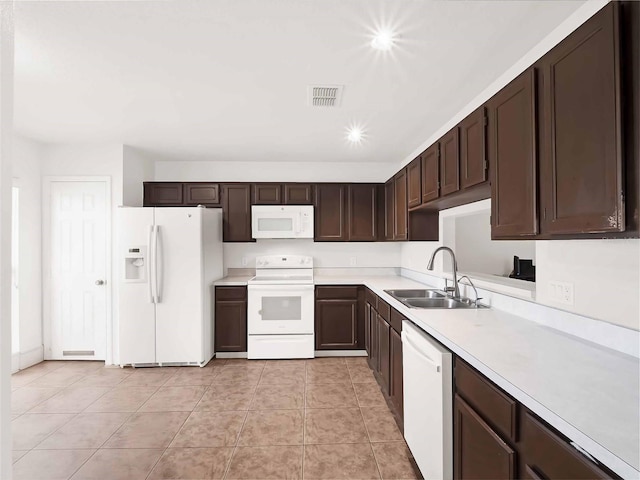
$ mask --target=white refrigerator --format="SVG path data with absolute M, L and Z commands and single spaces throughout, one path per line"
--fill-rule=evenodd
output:
M 214 323 L 211 286 L 213 281 L 222 277 L 223 271 L 222 240 L 222 210 L 197 207 L 123 207 L 118 210 L 119 258 L 118 319 L 119 365 L 203 365 L 214 356 Z

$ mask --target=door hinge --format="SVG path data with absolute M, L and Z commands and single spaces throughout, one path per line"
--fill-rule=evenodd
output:
M 486 126 L 488 125 L 488 119 L 486 115 L 483 118 L 483 125 Z
M 437 189 L 440 189 L 440 181 L 437 181 L 437 186 L 436 184 Z
M 488 170 L 488 163 L 485 159 L 483 162 L 483 167 L 485 171 Z

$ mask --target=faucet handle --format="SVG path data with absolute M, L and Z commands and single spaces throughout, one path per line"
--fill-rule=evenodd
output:
M 450 287 L 446 286 L 443 290 L 445 293 L 449 293 L 453 294 L 455 291 L 455 287 Z

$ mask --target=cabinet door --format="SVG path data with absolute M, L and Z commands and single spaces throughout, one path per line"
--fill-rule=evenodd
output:
M 179 182 L 144 182 L 143 187 L 143 206 L 181 206 L 183 203 L 183 184 Z
M 222 186 L 223 196 L 223 241 L 228 242 L 249 242 L 253 241 L 251 231 L 251 189 L 249 184 L 225 184 Z
M 385 223 L 384 227 L 385 239 L 389 241 L 394 240 L 395 209 L 394 186 L 394 178 L 385 183 L 384 189 L 385 211 Z
M 315 191 L 315 241 L 347 241 L 346 222 L 346 186 L 339 184 L 317 184 Z
M 401 336 L 395 329 L 391 328 L 390 333 L 390 391 L 391 400 L 397 411 L 401 419 L 403 416 L 403 372 L 402 345 Z
M 370 368 L 374 371 L 379 372 L 379 362 L 378 319 L 378 313 L 372 305 L 371 308 L 371 315 L 370 336 L 371 348 L 369 358 L 369 364 Z
M 407 167 L 407 202 L 409 208 L 420 206 L 422 202 L 422 180 L 421 157 L 418 157 L 411 162 Z
M 408 240 L 408 218 L 407 195 L 407 179 L 406 170 L 402 169 L 394 178 L 394 240 Z
M 486 160 L 486 139 L 485 128 L 487 121 L 484 107 L 481 107 L 464 119 L 460 124 L 460 186 L 464 189 L 485 182 L 487 178 L 488 163 Z
M 440 195 L 443 196 L 453 193 L 459 190 L 459 137 L 458 128 L 457 126 L 440 139 Z
M 253 198 L 256 205 L 273 204 L 277 205 L 282 204 L 282 185 L 269 183 L 270 184 L 253 184 Z
M 377 186 L 373 184 L 350 184 L 348 187 L 348 208 L 347 237 L 349 241 L 376 241 L 377 237 Z
M 371 359 L 371 311 L 372 311 L 370 303 L 366 302 L 364 308 L 364 323 L 365 351 L 366 349 L 368 359 Z
M 519 445 L 521 470 L 524 478 L 563 479 L 599 479 L 612 478 L 611 474 L 603 470 L 597 465 L 589 460 L 528 412 L 524 412 L 521 418 L 521 441 Z
M 309 205 L 313 204 L 313 186 L 310 184 L 284 184 L 284 203 L 288 205 Z
M 482 419 L 463 399 L 456 394 L 454 402 L 454 479 L 471 479 L 506 480 L 515 478 L 515 470 L 516 454 Z
M 390 325 L 379 315 L 377 315 L 378 331 L 378 338 L 379 346 L 378 350 L 379 358 L 379 371 L 382 381 L 383 392 L 388 395 L 390 391 Z
M 422 192 L 422 203 L 426 203 L 432 200 L 437 199 L 440 195 L 440 184 L 439 161 L 439 145 L 437 142 L 423 152 L 421 156 Z
M 215 336 L 214 343 L 216 352 L 243 352 L 247 351 L 247 316 L 246 287 L 216 287 L 215 292 Z
M 193 206 L 198 205 L 220 205 L 219 185 L 215 183 L 184 183 L 184 204 Z
M 533 236 L 538 233 L 536 192 L 536 163 L 537 159 L 536 140 L 535 76 L 533 69 L 528 69 L 487 102 L 488 113 L 490 167 L 492 172 L 491 205 L 492 239 Z
M 356 349 L 358 346 L 358 303 L 357 299 L 322 299 L 316 301 L 315 324 L 315 338 L 317 350 L 325 350 Z
M 625 230 L 625 210 L 623 196 L 622 135 L 622 111 L 620 103 L 620 64 L 618 18 L 618 6 L 615 2 L 608 5 L 543 57 L 540 63 L 543 75 L 543 130 L 544 148 L 541 153 L 541 176 L 540 181 L 543 206 L 541 227 L 542 233 L 557 234 L 613 232 Z

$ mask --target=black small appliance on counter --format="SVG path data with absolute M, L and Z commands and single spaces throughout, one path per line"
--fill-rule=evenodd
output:
M 517 256 L 514 256 L 513 261 L 513 271 L 509 274 L 509 278 L 518 279 L 528 281 L 535 282 L 535 267 L 533 264 L 533 260 L 529 259 L 521 259 Z

